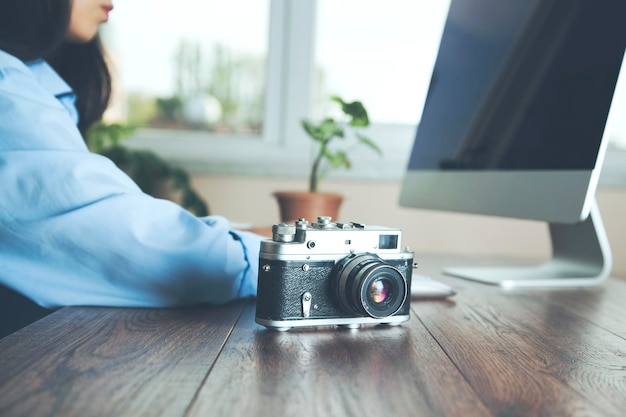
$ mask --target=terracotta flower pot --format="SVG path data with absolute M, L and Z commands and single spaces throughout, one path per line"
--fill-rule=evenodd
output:
M 280 216 L 280 221 L 286 223 L 293 223 L 296 219 L 305 218 L 311 222 L 316 221 L 318 216 L 330 216 L 335 220 L 339 220 L 339 212 L 343 197 L 341 194 L 316 192 L 284 191 L 286 192 L 276 192 L 272 194 L 277 200 L 279 206 Z

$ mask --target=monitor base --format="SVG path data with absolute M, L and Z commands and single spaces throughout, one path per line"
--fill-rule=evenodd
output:
M 495 267 L 463 267 L 445 268 L 443 272 L 448 275 L 475 281 L 502 286 L 503 288 L 556 287 L 578 287 L 598 285 L 609 277 L 612 267 L 612 256 L 609 243 L 596 202 L 594 199 L 588 218 L 582 222 L 574 224 L 549 224 L 549 228 L 553 251 L 552 258 L 544 264 L 533 266 Z

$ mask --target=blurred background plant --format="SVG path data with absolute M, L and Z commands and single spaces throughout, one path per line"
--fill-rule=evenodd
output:
M 317 124 L 307 118 L 301 121 L 303 127 L 306 132 L 317 144 L 317 152 L 311 167 L 309 178 L 309 192 L 317 192 L 320 181 L 330 169 L 343 168 L 350 169 L 352 165 L 347 153 L 358 145 L 365 145 L 382 156 L 382 151 L 371 139 L 360 133 L 360 129 L 366 128 L 370 123 L 368 114 L 364 106 L 360 101 L 346 102 L 338 96 L 331 96 L 331 101 L 339 104 L 342 112 L 340 120 L 330 117 L 326 117 Z M 345 140 L 347 130 L 351 130 L 357 141 L 350 146 L 342 149 L 332 149 L 330 144 L 338 139 Z M 321 166 L 325 160 L 327 166 Z
M 90 128 L 87 134 L 87 144 L 91 151 L 98 153 L 112 160 L 115 164 L 135 181 L 142 191 L 157 198 L 162 198 L 174 201 L 197 216 L 205 216 L 209 214 L 208 205 L 192 187 L 187 172 L 180 168 L 173 166 L 151 151 L 130 149 L 122 145 L 123 140 L 130 136 L 135 130 L 134 126 L 117 123 L 107 123 L 100 121 Z

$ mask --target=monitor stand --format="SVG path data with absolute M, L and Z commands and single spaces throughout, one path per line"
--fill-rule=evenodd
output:
M 597 205 L 594 199 L 588 218 L 582 222 L 574 224 L 563 224 L 549 223 L 549 230 L 552 243 L 552 258 L 544 264 L 533 266 L 495 267 L 457 267 L 443 269 L 445 274 L 480 282 L 499 285 L 505 288 L 540 287 L 572 287 L 591 286 L 600 284 L 610 275 L 612 267 L 612 256 L 609 243 Z

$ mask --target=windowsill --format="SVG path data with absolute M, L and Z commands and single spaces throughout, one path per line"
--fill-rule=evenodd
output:
M 148 129 L 141 129 L 131 138 L 124 142 L 125 146 L 136 149 L 150 149 L 168 161 L 194 174 L 265 176 L 304 178 L 308 175 L 314 150 L 311 140 L 301 132 L 299 137 L 292 137 L 287 143 L 272 141 L 258 137 L 209 136 L 205 133 L 191 132 L 177 132 Z M 349 155 L 353 165 L 350 170 L 338 169 L 331 174 L 334 178 L 396 180 L 402 179 L 408 160 L 408 154 L 413 138 L 415 126 L 405 125 L 379 125 L 368 128 L 367 134 L 382 148 L 383 156 L 379 156 L 371 150 L 363 147 L 352 150 Z
M 150 149 L 173 164 L 181 167 L 194 174 L 257 176 L 276 177 L 306 178 L 311 161 L 313 149 L 309 148 L 311 142 L 305 138 L 286 144 L 264 141 L 260 137 L 246 136 L 237 137 L 229 136 L 214 136 L 209 138 L 203 133 L 182 134 L 178 139 L 173 138 L 172 133 L 146 129 L 141 131 L 124 144 L 135 149 Z M 383 125 L 372 127 L 368 133 L 372 138 L 385 138 L 385 143 L 377 142 L 384 150 L 381 158 L 368 149 L 358 149 L 350 155 L 353 165 L 350 170 L 340 169 L 332 172 L 332 178 L 363 180 L 401 180 L 404 175 L 413 138 L 414 126 L 398 126 Z M 600 188 L 619 188 L 626 187 L 626 150 L 608 149 L 599 183 Z

